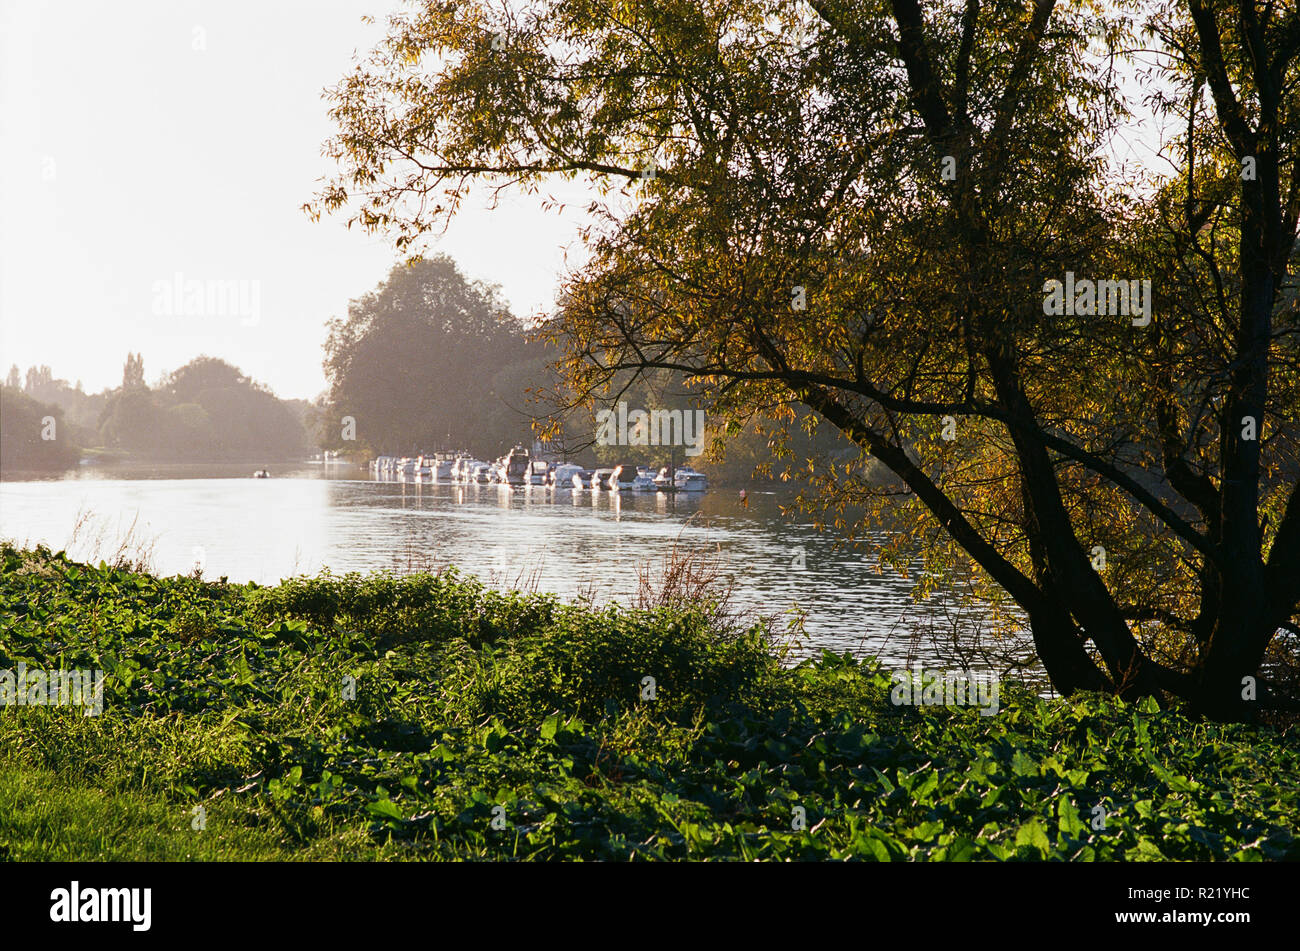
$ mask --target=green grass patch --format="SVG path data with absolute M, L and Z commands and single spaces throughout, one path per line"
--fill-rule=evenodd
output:
M 995 717 L 967 708 L 897 707 L 890 703 L 888 677 L 871 663 L 829 654 L 793 667 L 784 665 L 762 625 L 720 632 L 709 610 L 594 608 L 541 595 L 501 594 L 459 575 L 304 577 L 270 588 L 141 575 L 115 567 L 76 564 L 57 553 L 0 548 L 0 669 L 98 668 L 106 671 L 103 714 L 40 706 L 0 708 L 0 857 L 19 859 L 394 859 L 1267 860 L 1300 858 L 1300 761 L 1291 733 L 1274 727 L 1208 724 L 1155 708 L 1095 696 L 1048 702 L 1004 686 Z

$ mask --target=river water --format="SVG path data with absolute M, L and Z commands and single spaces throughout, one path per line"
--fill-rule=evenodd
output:
M 354 466 L 297 464 L 273 467 L 272 479 L 250 479 L 250 466 L 193 465 L 84 467 L 59 477 L 0 481 L 0 537 L 23 545 L 42 543 L 82 560 L 111 559 L 119 548 L 148 555 L 151 568 L 162 575 L 186 573 L 201 561 L 205 577 L 272 584 L 283 578 L 328 568 L 337 573 L 388 569 L 400 572 L 451 564 L 496 586 L 535 588 L 568 599 L 585 596 L 628 603 L 637 593 L 639 571 L 653 575 L 673 549 L 706 553 L 733 582 L 732 606 L 769 616 L 798 609 L 807 636 L 793 645 L 796 656 L 828 650 L 875 655 L 888 665 L 953 663 L 954 653 L 931 633 L 937 625 L 948 643 L 977 637 L 978 620 L 940 595 L 918 604 L 909 596 L 913 582 L 888 569 L 879 572 L 871 548 L 850 549 L 797 516 L 783 512 L 794 500 L 794 492 L 750 492 L 746 505 L 735 490 L 711 490 L 701 495 L 638 494 L 380 481 Z

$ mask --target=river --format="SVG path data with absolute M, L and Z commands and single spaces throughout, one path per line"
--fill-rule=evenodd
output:
M 655 573 L 672 550 L 706 552 L 733 582 L 733 608 L 775 616 L 794 609 L 803 612 L 806 637 L 793 645 L 796 657 L 828 650 L 875 655 L 888 665 L 954 663 L 953 642 L 973 643 L 979 620 L 939 594 L 920 604 L 910 597 L 912 582 L 889 569 L 879 571 L 870 548 L 852 549 L 791 513 L 794 491 L 750 492 L 745 502 L 734 489 L 695 494 L 621 493 L 377 481 L 356 466 L 305 464 L 272 466 L 272 479 L 252 479 L 249 465 L 86 466 L 61 476 L 0 481 L 0 537 L 19 544 L 44 544 L 82 560 L 110 559 L 119 549 L 148 555 L 151 568 L 162 575 L 186 573 L 201 561 L 205 578 L 272 584 L 283 578 L 328 568 L 336 573 L 387 569 L 400 572 L 451 564 L 496 586 L 534 588 L 570 599 L 583 596 L 627 602 L 636 595 L 640 571 Z M 938 640 L 926 631 L 935 627 L 948 633 Z

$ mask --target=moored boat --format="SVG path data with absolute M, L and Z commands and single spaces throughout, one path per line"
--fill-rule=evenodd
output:
M 609 480 L 609 487 L 616 491 L 630 491 L 634 489 L 638 473 L 638 467 L 628 464 L 623 464 L 616 467 L 611 474 Z
M 501 481 L 514 485 L 524 485 L 530 481 L 531 458 L 527 449 L 517 445 L 499 462 Z
M 707 479 L 705 475 L 688 466 L 683 466 L 678 468 L 674 474 L 674 483 L 678 491 L 687 492 L 703 492 L 707 490 Z
M 456 460 L 456 454 L 444 452 L 435 453 L 433 477 L 438 482 L 449 481 L 452 479 L 452 470 Z
M 570 463 L 560 463 L 547 475 L 551 484 L 557 489 L 573 489 L 573 481 L 576 474 L 583 472 L 583 467 Z

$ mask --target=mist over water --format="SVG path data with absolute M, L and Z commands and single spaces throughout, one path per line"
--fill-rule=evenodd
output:
M 716 489 L 702 495 L 600 492 L 381 481 L 352 466 L 273 466 L 271 479 L 252 479 L 248 465 L 135 466 L 81 469 L 63 477 L 0 482 L 0 536 L 24 545 L 44 544 L 83 560 L 110 559 L 120 546 L 148 551 L 154 570 L 163 575 L 186 574 L 201 559 L 205 578 L 268 584 L 302 573 L 390 570 L 402 572 L 450 564 L 499 588 L 534 587 L 569 600 L 585 595 L 627 603 L 638 591 L 638 569 L 656 570 L 674 549 L 710 548 L 735 580 L 732 602 L 736 609 L 776 615 L 796 607 L 805 612 L 807 639 L 795 648 L 798 657 L 829 650 L 879 656 L 886 664 L 950 662 L 953 655 L 913 632 L 929 618 L 963 638 L 980 622 L 969 610 L 960 616 L 942 595 L 919 604 L 910 597 L 912 582 L 889 569 L 879 573 L 871 549 L 836 546 L 837 537 L 780 510 L 793 502 L 795 491 L 751 492 L 746 506 L 734 490 Z

